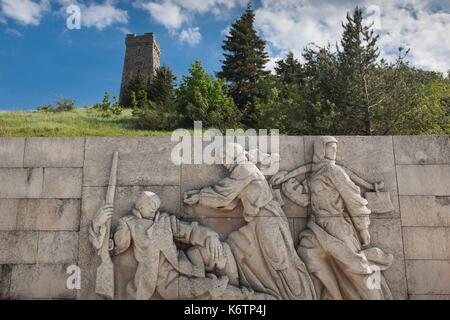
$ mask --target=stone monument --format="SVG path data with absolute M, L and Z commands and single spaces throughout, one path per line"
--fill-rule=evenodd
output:
M 140 37 L 134 34 L 128 34 L 125 39 L 126 47 L 126 51 L 122 77 L 120 95 L 120 100 L 122 103 L 124 94 L 126 88 L 131 81 L 140 74 L 145 78 L 152 77 L 160 66 L 160 47 L 157 41 L 155 33 L 146 33 Z

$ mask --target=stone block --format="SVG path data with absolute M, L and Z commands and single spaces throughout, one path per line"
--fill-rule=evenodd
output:
M 450 260 L 450 228 L 426 227 L 403 227 L 403 234 L 405 253 L 405 259 L 419 259 L 442 260 Z
M 108 186 L 112 157 L 114 151 L 119 151 L 118 177 L 117 186 L 171 185 L 180 186 L 180 166 L 173 163 L 171 159 L 172 150 L 176 143 L 170 141 L 170 138 L 94 138 L 87 138 L 86 145 L 84 171 L 84 186 Z
M 450 196 L 450 165 L 397 165 L 398 186 L 400 195 L 425 195 L 446 196 Z
M 0 138 L 0 168 L 6 168 L 23 167 L 24 159 L 24 152 L 25 138 Z
M 387 253 L 390 253 L 394 255 L 394 261 L 392 266 L 383 273 L 395 299 L 407 299 L 407 288 L 402 239 L 400 219 L 373 219 L 369 228 L 371 236 L 371 244 L 376 247 L 378 247 Z
M 280 170 L 285 170 L 289 171 L 294 169 L 304 164 L 305 164 L 305 148 L 304 141 L 303 137 L 291 136 L 280 136 L 279 139 Z
M 16 231 L 10 232 L 6 232 L 2 231 L 4 232 L 0 232 L 0 264 L 27 264 L 36 263 L 37 256 L 38 240 L 38 232 L 22 232 Z
M 66 272 L 67 268 L 67 265 L 15 265 L 12 270 L 10 294 L 12 299 L 74 299 L 76 296 L 76 290 L 67 289 L 66 283 L 69 276 Z
M 446 226 L 450 226 L 450 197 L 422 196 L 400 196 L 400 202 L 402 225 L 405 226 L 434 226 L 439 227 Z
M 82 169 L 76 168 L 44 168 L 44 178 L 42 198 L 73 199 L 81 198 L 82 180 Z
M 396 172 L 392 140 L 392 137 L 386 136 L 375 136 L 371 137 L 359 136 L 337 136 L 338 143 L 337 162 L 352 170 L 365 180 L 372 183 L 384 180 L 385 184 L 385 191 L 390 193 L 392 203 L 396 211 L 388 214 L 374 214 L 371 219 L 382 218 L 399 217 L 399 211 Z M 305 137 L 305 162 L 312 162 L 313 152 L 313 141 L 319 137 Z M 363 193 L 366 191 L 362 188 Z
M 0 265 L 0 300 L 9 299 L 10 297 L 10 292 L 9 294 L 11 279 L 11 275 L 12 267 L 13 266 L 9 265 L 4 264 L 6 265 Z
M 439 164 L 450 164 L 450 145 L 448 136 L 393 136 L 396 164 L 418 164 L 422 165 Z
M 12 199 L 25 198 L 39 198 L 42 192 L 43 176 L 43 169 L 41 168 L 28 169 L 6 168 L 2 168 L 0 171 L 0 181 L 2 182 L 0 185 L 0 198 L 8 198 Z
M 81 208 L 81 201 L 72 199 L 23 199 L 18 201 L 17 214 L 17 230 L 52 231 L 78 231 L 80 222 Z M 2 202 L 0 199 L 0 206 Z
M 68 168 L 83 167 L 84 157 L 84 146 L 85 138 L 27 138 L 25 148 L 24 167 L 51 167 L 55 168 L 66 167 Z
M 408 289 L 410 294 L 429 295 L 427 294 L 450 295 L 450 261 L 436 260 L 407 260 L 406 265 L 408 284 Z
M 450 300 L 450 295 L 416 295 L 412 294 L 414 295 L 409 295 L 409 299 L 412 300 Z
M 132 187 L 119 187 L 116 189 L 115 204 L 114 202 L 115 210 L 113 220 L 113 225 L 122 217 L 128 214 L 130 214 L 134 204 L 143 190 L 151 191 L 157 194 L 161 199 L 161 206 L 160 211 L 167 212 L 180 216 L 180 187 L 176 186 L 136 186 Z M 83 190 L 81 226 L 87 226 L 92 220 L 94 216 L 102 205 L 106 195 L 107 187 L 84 187 Z
M 0 231 L 11 231 L 16 230 L 17 220 L 18 209 L 20 201 L 17 199 L 0 199 Z
M 78 259 L 78 233 L 74 232 L 39 232 L 38 259 L 38 263 L 47 264 L 61 264 L 76 263 Z

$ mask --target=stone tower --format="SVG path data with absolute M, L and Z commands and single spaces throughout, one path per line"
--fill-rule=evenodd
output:
M 156 72 L 156 71 L 160 66 L 160 48 L 154 33 L 146 33 L 142 36 L 138 36 L 135 34 L 128 34 L 125 41 L 126 45 L 126 52 L 121 84 L 120 97 L 120 101 L 123 101 L 125 90 L 131 80 L 133 80 L 140 72 L 145 78 L 152 77 Z

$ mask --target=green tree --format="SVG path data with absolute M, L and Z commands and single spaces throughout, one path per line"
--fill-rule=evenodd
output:
M 243 114 L 243 121 L 245 125 L 252 126 L 255 124 L 254 109 L 254 100 L 258 95 L 257 84 L 260 78 L 270 73 L 265 70 L 265 66 L 268 61 L 268 55 L 265 49 L 266 43 L 257 33 L 254 27 L 255 14 L 249 4 L 244 14 L 236 21 L 232 25 L 229 34 L 225 39 L 222 47 L 224 51 L 224 60 L 222 64 L 222 71 L 218 73 L 218 77 L 226 81 L 230 94 Z
M 150 100 L 157 104 L 161 106 L 168 106 L 173 104 L 174 98 L 174 82 L 177 80 L 173 73 L 169 67 L 163 66 L 157 70 L 155 75 L 149 84 L 148 92 L 148 96 Z
M 196 60 L 189 69 L 189 75 L 183 77 L 176 94 L 176 99 L 179 113 L 183 118 L 183 124 L 188 127 L 192 127 L 195 121 L 202 121 L 204 127 L 223 129 L 234 128 L 239 125 L 240 112 L 234 103 L 232 98 L 227 96 L 224 91 L 222 80 L 214 80 L 211 76 L 207 74 L 202 65 L 200 60 Z
M 363 12 L 358 6 L 354 11 L 353 15 L 347 14 L 347 22 L 342 24 L 344 30 L 341 43 L 342 50 L 338 48 L 339 62 L 340 93 L 336 102 L 337 110 L 340 116 L 339 123 L 341 124 L 339 132 L 345 134 L 360 134 L 373 135 L 372 118 L 372 111 L 379 104 L 382 99 L 380 95 L 382 92 L 379 88 L 380 83 L 376 77 L 377 60 L 379 56 L 379 50 L 377 46 L 378 35 L 375 35 L 371 25 L 365 25 L 363 22 Z
M 303 67 L 301 63 L 295 58 L 293 53 L 290 51 L 287 55 L 285 59 L 277 60 L 275 68 L 276 74 L 279 76 L 283 83 L 290 84 L 298 83 L 299 85 L 302 81 L 304 76 L 303 71 Z

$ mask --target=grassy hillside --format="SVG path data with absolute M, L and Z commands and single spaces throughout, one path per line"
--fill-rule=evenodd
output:
M 108 118 L 102 117 L 98 111 L 90 109 L 79 109 L 72 112 L 61 112 L 57 113 L 49 112 L 4 112 L 0 111 L 0 136 L 15 137 L 24 137 L 28 136 L 39 137 L 67 137 L 90 136 L 167 136 L 171 134 L 170 132 L 158 131 L 148 131 L 135 129 L 134 124 L 130 110 L 124 111 L 122 115 Z

